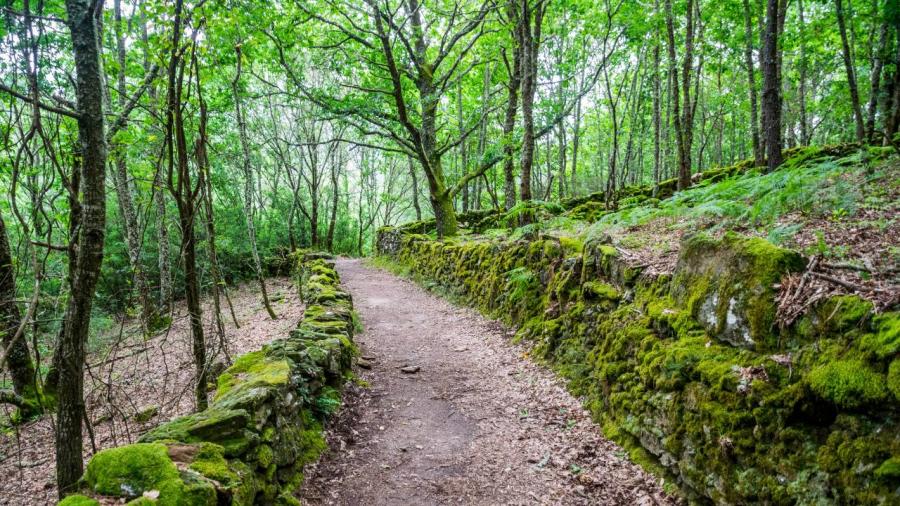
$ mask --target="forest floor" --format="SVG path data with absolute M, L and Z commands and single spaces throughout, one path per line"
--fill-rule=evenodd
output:
M 193 392 L 194 369 L 192 363 L 190 330 L 184 300 L 176 305 L 172 324 L 168 330 L 145 340 L 136 322 L 129 319 L 104 330 L 92 340 L 97 351 L 88 355 L 88 370 L 85 376 L 85 393 L 88 415 L 92 422 L 93 438 L 98 450 L 133 442 L 145 432 L 165 421 L 194 411 Z M 13 428 L 0 425 L 0 505 L 42 505 L 56 503 L 53 417 L 45 416 L 38 420 Z M 270 319 L 261 303 L 257 283 L 247 283 L 230 292 L 239 328 L 235 327 L 223 297 L 223 319 L 230 357 L 255 350 L 273 339 L 285 336 L 301 320 L 304 308 L 290 278 L 270 278 L 266 283 L 278 320 Z M 217 343 L 211 300 L 206 300 L 203 307 L 205 327 L 208 343 Z M 85 434 L 85 463 L 92 454 L 90 436 Z M 211 344 L 212 361 L 223 360 L 213 352 L 221 347 Z M 141 413 L 151 416 L 144 422 L 136 420 Z M 0 412 L 0 421 L 8 418 L 8 413 Z
M 305 505 L 399 504 L 623 504 L 636 505 L 669 504 L 677 502 L 663 492 L 659 481 L 628 460 L 625 451 L 604 437 L 579 402 L 567 392 L 562 381 L 550 371 L 529 361 L 527 346 L 511 343 L 512 331 L 469 310 L 455 307 L 408 281 L 355 260 L 338 260 L 337 267 L 366 329 L 357 339 L 363 366 L 356 371 L 365 386 L 352 385 L 345 396 L 345 406 L 329 430 L 329 450 L 318 464 L 308 470 L 301 494 Z

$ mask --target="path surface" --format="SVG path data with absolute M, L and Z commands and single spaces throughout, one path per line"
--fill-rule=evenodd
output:
M 328 505 L 535 504 L 615 504 L 644 505 L 673 503 L 661 491 L 656 480 L 625 459 L 623 450 L 601 436 L 598 427 L 552 373 L 527 361 L 527 348 L 510 344 L 510 331 L 466 309 L 457 308 L 405 280 L 355 260 L 339 260 L 337 267 L 367 330 L 356 339 L 372 368 L 355 370 L 368 387 L 350 387 L 346 404 L 329 434 L 332 450 L 306 475 L 303 504 Z M 407 374 L 400 370 L 407 365 L 421 367 L 419 373 Z

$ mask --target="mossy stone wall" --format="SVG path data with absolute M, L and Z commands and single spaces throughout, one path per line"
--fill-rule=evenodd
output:
M 303 480 L 303 467 L 314 461 L 326 447 L 323 432 L 323 422 L 340 405 L 340 390 L 349 373 L 355 348 L 352 341 L 354 328 L 351 296 L 339 287 L 339 277 L 328 255 L 300 252 L 294 255 L 301 294 L 306 306 L 303 319 L 288 337 L 275 340 L 260 350 L 242 355 L 220 375 L 208 409 L 170 421 L 145 434 L 138 443 L 99 452 L 89 462 L 82 483 L 82 494 L 68 497 L 61 503 L 66 505 L 97 504 L 96 498 L 121 497 L 131 504 L 202 505 L 300 504 L 293 496 Z
M 775 325 L 775 285 L 783 275 L 805 268 L 803 257 L 759 239 L 730 234 L 718 239 L 696 234 L 683 242 L 674 274 L 651 277 L 624 261 L 616 248 L 600 239 L 583 244 L 578 239 L 545 237 L 518 241 L 503 240 L 437 241 L 396 228 L 379 231 L 378 250 L 425 284 L 519 328 L 517 336 L 535 342 L 535 354 L 569 380 L 572 392 L 582 397 L 606 434 L 627 448 L 635 461 L 677 483 L 690 500 L 723 504 L 900 504 L 900 313 L 893 311 L 875 315 L 871 304 L 852 295 L 822 301 L 787 329 Z

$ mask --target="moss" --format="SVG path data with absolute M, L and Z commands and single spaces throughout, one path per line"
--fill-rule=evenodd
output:
M 290 366 L 286 361 L 268 358 L 263 350 L 242 355 L 235 360 L 234 364 L 221 374 L 218 379 L 218 387 L 213 401 L 218 402 L 228 396 L 238 396 L 254 388 L 283 385 L 288 383 L 290 379 Z
M 690 312 L 712 335 L 732 345 L 763 350 L 778 349 L 778 337 L 774 327 L 775 311 L 775 286 L 785 274 L 801 270 L 806 263 L 798 253 L 778 247 L 765 240 L 728 232 L 720 240 L 700 233 L 683 240 L 672 288 L 672 297 Z
M 224 448 L 219 445 L 211 443 L 201 443 L 199 447 L 199 451 L 194 460 L 190 463 L 189 468 L 199 473 L 205 477 L 216 481 L 227 487 L 239 484 L 240 479 L 237 473 L 232 470 L 224 456 Z
M 79 494 L 75 494 L 73 495 L 69 495 L 59 502 L 59 506 L 99 506 L 100 503 L 96 500 Z
M 259 465 L 264 468 L 269 467 L 273 463 L 274 459 L 274 453 L 272 449 L 269 445 L 263 444 L 256 449 L 256 459 Z
M 144 491 L 154 489 L 161 483 L 173 480 L 180 480 L 178 470 L 168 455 L 166 445 L 154 443 L 147 444 L 139 443 L 122 447 L 105 450 L 95 455 L 88 465 L 84 478 L 89 487 L 95 492 L 106 495 L 132 497 L 141 495 Z
M 180 504 L 195 505 L 216 503 L 216 493 L 214 487 L 207 481 L 188 479 L 186 482 L 169 456 L 166 445 L 155 443 L 139 443 L 105 450 L 95 455 L 89 463 L 84 478 L 86 485 L 96 493 L 109 496 L 131 498 L 140 496 L 146 491 L 159 490 L 159 505 L 176 505 Z
M 808 377 L 810 388 L 820 397 L 840 407 L 853 409 L 883 401 L 887 395 L 884 376 L 875 372 L 860 360 L 836 360 L 822 365 L 811 371 Z
M 226 409 L 213 405 L 208 409 L 199 413 L 178 418 L 160 426 L 150 431 L 140 438 L 140 442 L 166 441 L 166 440 L 192 443 L 206 441 L 215 442 L 225 447 L 225 454 L 229 456 L 237 456 L 243 454 L 247 449 L 255 444 L 258 436 L 247 430 L 250 419 L 249 413 L 243 409 Z
M 895 358 L 889 365 L 887 379 L 887 387 L 897 400 L 900 400 L 900 358 Z
M 559 240 L 564 254 L 568 256 L 579 254 L 583 252 L 584 247 L 584 243 L 579 239 L 574 237 L 562 236 Z
M 900 457 L 891 457 L 883 462 L 875 471 L 875 476 L 885 480 L 900 481 Z
M 300 433 L 300 438 L 299 442 L 301 451 L 296 463 L 303 465 L 317 461 L 320 455 L 327 449 L 327 445 L 322 428 L 319 424 L 313 424 L 311 428 L 307 428 Z
M 582 287 L 585 297 L 597 300 L 603 300 L 618 301 L 620 297 L 618 290 L 610 284 L 596 281 L 582 283 Z
M 863 335 L 860 341 L 860 348 L 864 351 L 868 352 L 878 359 L 882 359 L 894 356 L 900 352 L 900 313 L 895 311 L 881 314 L 872 318 L 872 325 L 873 332 Z

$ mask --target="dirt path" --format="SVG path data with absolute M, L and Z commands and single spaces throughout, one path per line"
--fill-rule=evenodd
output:
M 405 280 L 353 260 L 340 260 L 337 267 L 367 330 L 356 339 L 372 368 L 355 371 L 370 387 L 351 387 L 343 410 L 329 435 L 332 449 L 308 475 L 304 488 L 304 503 L 349 505 L 512 504 L 668 504 L 674 502 L 663 494 L 656 480 L 626 460 L 620 447 L 602 437 L 598 427 L 552 373 L 529 362 L 526 347 L 511 345 L 509 330 L 466 309 L 457 308 Z M 406 365 L 422 368 L 414 375 L 400 371 Z

